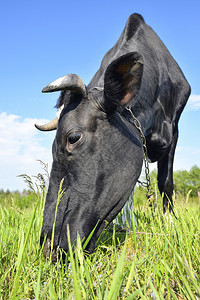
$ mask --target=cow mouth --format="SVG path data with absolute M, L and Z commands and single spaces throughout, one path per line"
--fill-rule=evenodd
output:
M 45 258 L 51 260 L 51 262 L 57 262 L 59 258 L 64 260 L 66 257 L 66 252 L 61 250 L 62 251 L 58 251 L 59 247 L 59 246 L 55 249 L 56 248 L 51 249 L 51 239 L 49 238 L 48 237 L 44 245 L 43 252 Z M 92 250 L 86 248 L 84 251 L 85 253 L 90 254 L 93 252 L 93 247 Z
M 43 248 L 43 254 L 45 258 L 50 260 L 52 262 L 57 262 L 59 258 L 64 260 L 66 258 L 66 254 L 69 250 L 68 246 L 62 247 L 62 245 L 57 244 L 57 247 L 56 245 L 52 245 L 52 238 L 51 238 L 47 235 L 45 239 L 44 237 Z M 83 250 L 85 253 L 89 254 L 93 253 L 93 252 L 95 248 L 95 240 L 93 240 L 93 236 L 91 236 L 87 242 L 86 246 L 85 243 L 87 239 L 88 238 L 83 238 L 82 242 Z M 73 250 L 75 250 L 77 239 L 76 241 L 75 239 L 71 245 Z
M 40 242 L 43 247 L 43 253 L 45 258 L 51 260 L 51 262 L 56 262 L 59 258 L 64 259 L 68 251 L 67 232 L 65 235 L 66 228 L 70 220 L 67 220 L 71 212 L 67 205 L 63 214 L 63 217 L 57 229 L 56 228 L 54 233 L 52 236 L 52 231 L 45 228 L 42 233 Z M 89 231 L 87 230 L 84 231 L 85 234 L 84 237 L 82 235 L 80 236 L 83 249 L 85 253 L 90 254 L 94 251 L 96 241 L 103 229 L 108 226 L 107 221 L 105 220 L 109 219 L 109 216 L 119 203 L 121 199 L 119 199 L 117 203 L 107 212 L 103 219 L 93 222 L 88 220 L 87 224 L 93 224 Z M 72 241 L 72 248 L 76 247 L 76 240 L 72 231 L 70 234 Z M 52 246 L 52 239 L 54 235 L 54 242 Z

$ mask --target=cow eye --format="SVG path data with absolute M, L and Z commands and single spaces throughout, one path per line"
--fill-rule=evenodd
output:
M 69 144 L 73 145 L 73 144 L 77 143 L 80 139 L 82 135 L 80 132 L 76 132 L 69 134 L 68 139 Z
M 83 143 L 83 136 L 82 132 L 78 131 L 76 131 L 68 133 L 67 140 L 66 148 L 68 152 L 72 152 L 76 146 L 78 146 L 82 141 Z

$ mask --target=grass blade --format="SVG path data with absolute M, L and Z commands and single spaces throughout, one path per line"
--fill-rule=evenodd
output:
M 121 280 L 122 274 L 122 268 L 125 256 L 126 250 L 126 242 L 125 244 L 122 251 L 121 255 L 118 262 L 117 267 L 114 274 L 113 281 L 112 279 L 110 290 L 108 296 L 107 295 L 107 300 L 112 300 L 117 299 L 122 282 Z
M 69 226 L 67 226 L 67 230 L 68 244 L 69 251 L 70 257 L 71 266 L 72 270 L 73 282 L 74 287 L 75 299 L 82 299 L 81 296 L 81 291 L 80 293 L 81 287 L 79 283 L 78 276 L 78 272 L 76 271 L 75 264 L 74 256 L 73 255 L 71 243 L 70 239 L 70 235 Z

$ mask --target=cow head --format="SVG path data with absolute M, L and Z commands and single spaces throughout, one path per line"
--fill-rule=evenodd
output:
M 58 207 L 55 224 L 54 247 L 58 247 L 68 251 L 67 227 L 69 226 L 71 242 L 75 241 L 78 233 L 83 241 L 87 238 L 96 225 L 96 229 L 86 249 L 91 253 L 94 249 L 96 240 L 106 224 L 113 220 L 126 202 L 141 172 L 143 152 L 138 136 L 138 132 L 128 121 L 124 112 L 126 106 L 131 104 L 139 93 L 142 76 L 143 66 L 142 58 L 138 53 L 134 52 L 122 56 L 113 62 L 106 68 L 104 76 L 104 83 L 97 82 L 97 86 L 88 90 L 77 75 L 68 75 L 61 78 L 44 88 L 43 92 L 62 90 L 57 104 L 58 108 L 62 107 L 59 119 L 45 125 L 36 127 L 41 130 L 49 130 L 57 128 L 56 136 L 52 146 L 53 161 L 48 191 L 45 204 L 43 226 L 41 238 L 41 244 L 46 236 L 51 239 L 60 182 L 63 178 L 62 187 L 65 191 Z

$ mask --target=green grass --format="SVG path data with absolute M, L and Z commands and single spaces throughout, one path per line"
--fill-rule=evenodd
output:
M 51 263 L 50 259 L 45 259 L 39 243 L 42 221 L 45 193 L 40 196 L 32 195 L 34 204 L 28 208 L 17 207 L 15 202 L 0 204 L 0 299 L 104 299 L 108 300 L 123 299 L 200 299 L 200 245 L 199 241 L 200 223 L 200 210 L 198 204 L 190 203 L 190 198 L 176 204 L 177 220 L 173 218 L 173 223 L 162 215 L 160 199 L 156 211 L 152 212 L 148 207 L 145 201 L 135 207 L 135 214 L 137 221 L 137 229 L 135 226 L 133 214 L 126 212 L 127 219 L 122 218 L 122 212 L 118 217 L 116 223 L 127 228 L 126 233 L 117 231 L 114 224 L 113 230 L 107 228 L 102 234 L 97 243 L 96 249 L 92 255 L 85 255 L 79 237 L 74 254 L 71 245 L 65 262 L 59 260 L 55 263 Z

